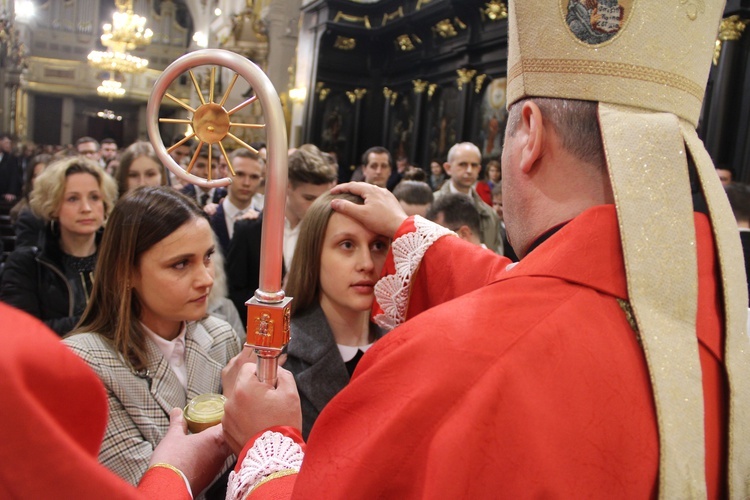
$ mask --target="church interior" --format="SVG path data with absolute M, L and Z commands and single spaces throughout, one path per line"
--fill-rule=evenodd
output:
M 258 65 L 268 76 L 281 100 L 290 148 L 310 142 L 335 155 L 345 177 L 358 166 L 361 153 L 373 144 L 387 147 L 395 157 L 406 157 L 413 164 L 427 169 L 432 160 L 443 161 L 448 148 L 457 141 L 472 141 L 481 148 L 484 160 L 500 157 L 506 112 L 507 1 L 498 0 L 0 0 L 0 130 L 12 134 L 20 144 L 68 144 L 83 136 L 114 139 L 122 146 L 147 137 L 147 105 L 155 80 L 168 65 L 185 53 L 207 48 L 234 51 Z M 735 180 L 750 181 L 750 40 L 744 29 L 750 17 L 750 1 L 728 0 L 722 24 L 717 28 L 716 51 L 698 131 L 716 165 L 734 170 Z M 199 88 L 224 96 L 228 109 L 254 95 L 251 87 L 228 68 L 201 66 L 175 79 L 159 109 L 161 137 L 167 142 L 190 131 L 180 122 L 200 101 Z M 225 145 L 229 149 L 265 139 L 262 128 L 240 127 Z M 238 111 L 233 121 L 259 125 L 266 119 L 260 106 L 248 106 Z

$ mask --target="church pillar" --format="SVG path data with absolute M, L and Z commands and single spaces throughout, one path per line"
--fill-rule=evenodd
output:
M 407 154 L 410 162 L 414 162 L 417 157 L 418 151 L 418 140 L 421 135 L 416 133 L 422 129 L 422 121 L 425 93 L 429 82 L 420 79 L 412 81 L 415 95 L 414 111 L 413 112 L 414 122 L 410 129 L 411 129 L 412 139 Z
M 710 96 L 710 107 L 705 125 L 705 145 L 715 164 L 730 166 L 732 149 L 730 143 L 735 131 L 737 120 L 736 106 L 738 96 L 737 92 L 741 92 L 742 84 L 739 72 L 741 65 L 739 59 L 742 51 L 739 42 L 746 25 L 737 14 L 722 20 L 719 33 L 714 61 L 715 66 L 712 90 Z

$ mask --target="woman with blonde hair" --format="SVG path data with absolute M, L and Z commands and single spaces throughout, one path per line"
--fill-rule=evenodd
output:
M 19 247 L 7 259 L 0 284 L 0 299 L 41 319 L 53 330 L 61 336 L 72 330 L 88 302 L 92 286 L 92 280 L 102 228 L 113 207 L 117 192 L 116 184 L 97 164 L 83 157 L 74 157 L 51 164 L 35 180 L 29 203 L 34 214 L 45 221 L 45 228 L 36 246 Z
M 286 288 L 287 295 L 294 297 L 291 324 L 291 339 L 287 349 L 288 358 L 284 366 L 294 374 L 301 402 L 303 421 L 303 434 L 306 438 L 323 407 L 348 383 L 356 365 L 363 354 L 384 332 L 370 321 L 370 313 L 374 297 L 374 286 L 378 279 L 390 244 L 388 239 L 372 232 L 349 217 L 333 211 L 330 204 L 333 199 L 344 199 L 363 205 L 363 199 L 349 194 L 332 195 L 328 193 L 321 196 L 313 203 L 303 218 Z
M 156 155 L 151 143 L 146 141 L 137 141 L 125 149 L 120 158 L 115 178 L 118 184 L 120 198 L 126 193 L 140 186 L 167 186 L 168 180 L 165 168 Z
M 221 369 L 240 351 L 240 339 L 229 324 L 207 314 L 210 293 L 214 282 L 214 241 L 207 217 L 193 201 L 168 187 L 140 187 L 121 198 L 113 211 L 101 244 L 100 257 L 91 298 L 77 329 L 63 341 L 95 371 L 106 387 L 109 404 L 108 422 L 99 456 L 100 462 L 132 484 L 137 484 L 147 469 L 154 449 L 168 431 L 170 409 L 184 407 L 190 399 L 202 394 L 221 392 Z

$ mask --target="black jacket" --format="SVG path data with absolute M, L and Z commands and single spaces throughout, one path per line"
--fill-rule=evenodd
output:
M 233 237 L 229 245 L 229 249 L 226 256 L 226 263 L 227 279 L 229 287 L 230 297 L 240 314 L 245 327 L 247 319 L 245 302 L 254 295 L 255 291 L 259 288 L 259 283 L 263 213 L 256 219 L 245 219 L 235 222 Z M 285 274 L 285 267 L 282 260 L 282 279 Z
M 291 339 L 287 348 L 288 359 L 283 366 L 294 375 L 300 399 L 303 420 L 302 425 L 303 436 L 306 440 L 313 425 L 320 413 L 333 397 L 349 383 L 350 377 L 324 313 L 318 303 L 295 316 L 291 321 Z M 371 322 L 371 331 L 374 335 L 375 340 L 379 339 L 386 333 Z
M 227 195 L 227 189 L 219 187 L 214 189 L 211 197 L 207 199 L 206 203 L 214 203 L 219 204 L 223 198 Z M 194 200 L 199 206 L 203 207 L 205 204 L 198 203 L 196 196 L 196 189 L 200 189 L 192 184 L 187 184 L 179 191 Z
M 40 236 L 44 237 L 45 227 L 43 220 L 35 216 L 31 209 L 27 207 L 20 211 L 15 226 L 16 241 L 15 243 L 16 247 L 29 246 L 37 246 Z
M 26 312 L 42 320 L 60 336 L 67 334 L 74 328 L 85 308 L 90 292 L 90 277 L 83 276 L 72 283 L 67 279 L 63 264 L 63 256 L 58 237 L 54 235 L 48 226 L 39 240 L 39 246 L 21 247 L 12 252 L 6 261 L 0 284 L 0 300 Z M 101 236 L 101 230 L 97 236 L 97 247 Z
M 5 153 L 0 160 L 0 195 L 9 194 L 13 194 L 18 198 L 22 195 L 23 179 L 23 171 L 18 158 L 11 154 Z
M 230 297 L 239 312 L 243 322 L 243 326 L 246 326 L 247 318 L 245 302 L 252 297 L 259 285 L 259 275 L 262 225 L 263 213 L 256 220 L 240 220 L 235 223 L 233 237 L 229 245 L 229 249 L 226 255 L 226 263 L 227 279 L 229 287 Z
M 216 212 L 211 216 L 209 221 L 212 229 L 218 240 L 222 251 L 222 255 L 227 256 L 229 250 L 230 242 L 228 229 L 225 218 L 225 212 L 222 203 L 219 203 Z

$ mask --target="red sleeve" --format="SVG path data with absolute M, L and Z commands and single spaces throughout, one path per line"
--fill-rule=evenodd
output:
M 192 497 L 187 490 L 184 479 L 174 471 L 163 467 L 157 467 L 147 470 L 138 486 L 138 492 L 146 498 L 157 499 L 192 500 Z
M 480 288 L 496 280 L 512 261 L 505 257 L 452 236 L 443 236 L 431 245 L 424 255 L 415 273 L 411 277 L 406 318 L 407 320 L 428 309 Z M 409 217 L 400 226 L 394 237 L 394 242 L 401 236 L 417 231 L 413 217 Z M 393 246 L 389 252 L 381 276 L 397 274 Z M 373 317 L 383 313 L 381 306 L 376 302 L 373 307 Z

